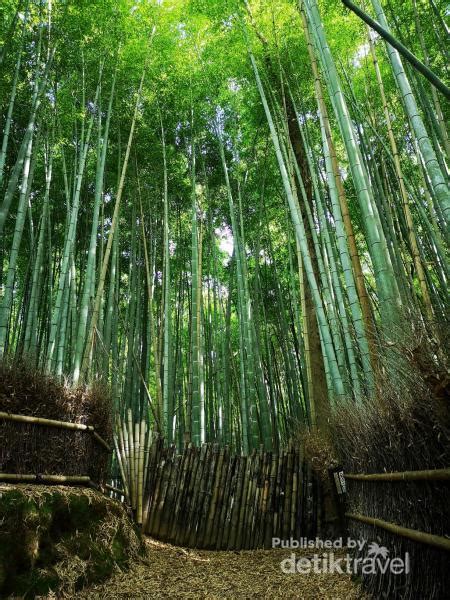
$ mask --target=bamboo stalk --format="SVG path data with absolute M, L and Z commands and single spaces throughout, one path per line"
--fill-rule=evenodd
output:
M 349 0 L 342 0 L 343 4 L 351 10 L 364 21 L 382 37 L 386 41 L 392 46 L 417 70 L 437 89 L 448 99 L 450 99 L 450 88 L 446 86 L 444 82 L 399 41 L 394 37 L 376 21 Z
M 359 521 L 371 525 L 382 528 L 395 534 L 427 545 L 448 551 L 450 551 L 450 539 L 445 537 L 427 533 L 405 527 L 376 518 L 358 514 L 346 512 L 345 516 L 350 519 Z
M 138 462 L 138 478 L 137 501 L 137 516 L 136 520 L 139 525 L 142 525 L 143 519 L 143 495 L 144 473 L 144 457 L 145 447 L 146 425 L 145 421 L 141 419 L 139 434 Z
M 437 469 L 413 471 L 367 474 L 345 474 L 346 479 L 361 481 L 432 481 L 436 480 L 446 481 L 450 480 L 450 468 L 445 468 L 441 469 Z
M 117 459 L 118 459 L 119 467 L 121 473 L 123 485 L 124 487 L 125 497 L 128 503 L 130 503 L 130 496 L 128 484 L 126 475 L 124 467 L 124 460 L 121 454 L 118 443 L 116 438 L 114 438 L 114 442 L 115 446 Z
M 134 430 L 133 423 L 133 418 L 131 409 L 128 409 L 128 457 L 130 476 L 131 505 L 133 510 L 137 509 L 136 508 L 136 496 L 137 490 L 136 483 L 135 458 Z

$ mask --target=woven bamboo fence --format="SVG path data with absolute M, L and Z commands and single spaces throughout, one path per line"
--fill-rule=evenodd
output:
M 232 454 L 227 447 L 220 447 L 216 444 L 204 444 L 200 448 L 189 445 L 178 455 L 174 446 L 164 447 L 163 440 L 159 438 L 146 446 L 147 457 L 143 458 L 144 449 L 128 443 L 128 454 L 119 451 L 121 468 L 131 504 L 144 532 L 158 539 L 187 547 L 237 550 L 242 549 L 271 548 L 273 536 L 284 539 L 316 535 L 320 524 L 317 480 L 299 449 L 292 446 L 278 454 L 259 450 L 248 456 Z M 140 474 L 141 480 L 133 483 L 130 473 Z M 142 463 L 146 469 L 139 468 Z

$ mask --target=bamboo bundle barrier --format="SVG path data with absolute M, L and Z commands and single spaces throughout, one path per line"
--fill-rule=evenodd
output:
M 308 519 L 318 519 L 314 498 L 308 497 L 314 489 L 311 469 L 307 469 L 300 451 L 293 446 L 277 455 L 260 449 L 248 456 L 232 455 L 227 447 L 220 448 L 215 444 L 204 444 L 199 448 L 188 444 L 178 456 L 174 446 L 165 447 L 161 438 L 151 439 L 150 434 L 141 424 L 136 425 L 128 420 L 122 426 L 118 425 L 114 442 L 123 484 L 123 491 L 134 511 L 136 520 L 144 532 L 161 540 L 190 547 L 235 550 L 271 547 L 272 537 L 287 538 L 316 534 L 315 523 L 308 523 Z
M 148 506 L 146 502 L 146 494 L 147 488 L 152 438 L 152 434 L 143 418 L 140 422 L 133 422 L 132 412 L 129 408 L 125 420 L 118 421 L 116 425 L 116 433 L 114 437 L 114 448 L 123 484 L 123 491 L 127 502 L 134 511 L 136 521 L 140 526 L 148 519 Z

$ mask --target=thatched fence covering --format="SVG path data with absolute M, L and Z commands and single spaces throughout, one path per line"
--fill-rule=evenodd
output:
M 85 477 L 97 483 L 105 483 L 108 477 L 110 449 L 106 441 L 101 442 L 95 435 L 93 428 L 73 428 L 59 425 L 55 422 L 49 421 L 50 425 L 43 420 L 29 421 L 21 420 L 21 416 L 0 412 L 0 480 L 28 480 L 28 475 L 36 476 L 37 481 L 50 481 L 44 475 L 58 476 L 66 477 L 68 482 L 76 476 Z M 60 424 L 71 425 L 64 422 Z
M 406 384 L 397 393 L 386 385 L 383 401 L 361 409 L 341 413 L 334 424 L 333 440 L 345 472 L 365 475 L 347 478 L 347 513 L 368 517 L 371 523 L 352 518 L 348 522 L 349 534 L 352 538 L 374 541 L 388 549 L 390 558 L 409 556 L 410 573 L 397 575 L 379 572 L 375 575 L 363 575 L 363 584 L 372 596 L 406 600 L 418 598 L 437 599 L 447 597 L 450 586 L 450 555 L 445 543 L 438 547 L 425 543 L 426 536 L 418 536 L 415 540 L 402 535 L 402 529 L 429 534 L 429 542 L 437 538 L 450 540 L 450 482 L 447 475 L 450 464 L 450 429 L 447 400 L 431 395 L 419 378 L 415 376 L 408 391 Z M 387 530 L 378 521 L 400 526 L 400 531 Z M 396 472 L 401 474 L 394 480 L 391 474 Z
M 32 369 L 24 364 L 10 364 L 4 361 L 0 365 L 0 475 L 33 476 L 42 476 L 89 477 L 94 483 L 104 483 L 108 480 L 112 438 L 111 411 L 109 396 L 105 390 L 100 387 L 89 388 L 81 387 L 74 389 L 67 387 L 55 379 Z

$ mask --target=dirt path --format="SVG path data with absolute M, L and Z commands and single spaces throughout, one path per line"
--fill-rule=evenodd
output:
M 103 599 L 137 598 L 162 599 L 228 599 L 279 598 L 313 600 L 359 600 L 365 597 L 358 585 L 351 581 L 350 576 L 341 574 L 286 574 L 281 571 L 280 564 L 282 560 L 289 557 L 291 552 L 295 552 L 297 559 L 301 556 L 311 557 L 311 551 L 287 550 L 279 549 L 235 552 L 192 550 L 180 548 L 148 539 L 146 543 L 147 547 L 147 554 L 144 560 L 134 565 L 129 572 L 118 573 L 102 585 L 89 588 L 78 594 L 76 598 Z

